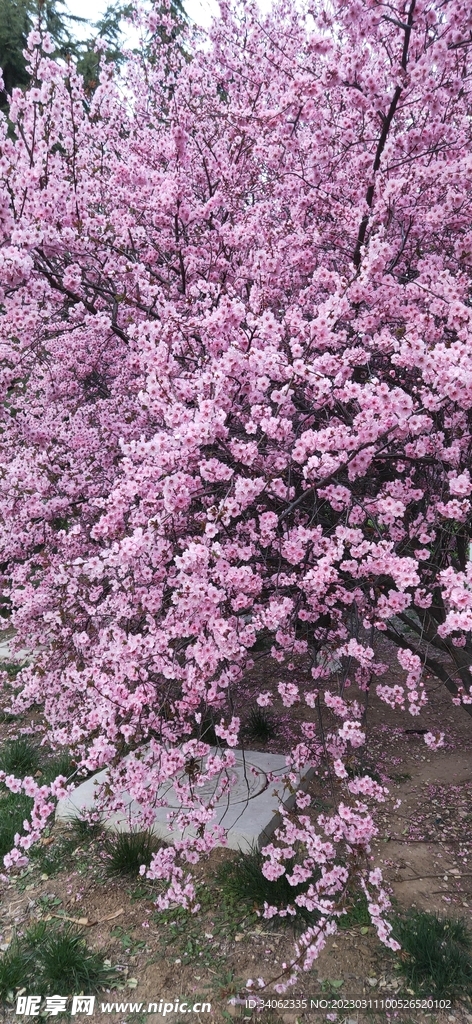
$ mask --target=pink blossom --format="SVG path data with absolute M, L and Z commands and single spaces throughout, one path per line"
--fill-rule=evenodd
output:
M 439 749 L 440 747 L 444 746 L 444 732 L 427 732 L 424 736 L 424 740 L 428 747 L 433 750 Z
M 157 851 L 145 875 L 160 882 L 158 905 L 199 909 L 189 866 L 227 840 L 227 822 L 216 822 L 216 804 L 230 798 L 250 707 L 281 706 L 276 741 L 286 756 L 285 786 L 295 799 L 289 811 L 277 796 L 278 828 L 264 852 L 266 877 L 280 878 L 297 850 L 288 879 L 308 886 L 289 908 L 264 907 L 266 917 L 295 914 L 302 905 L 320 913 L 318 924 L 303 931 L 276 987 L 283 992 L 313 965 L 336 926 L 346 875 L 355 869 L 381 941 L 396 949 L 388 920 L 389 902 L 369 854 L 377 832 L 376 808 L 386 791 L 368 775 L 351 777 L 346 758 L 366 741 L 362 702 L 348 699 L 356 686 L 366 698 L 371 686 L 390 708 L 418 715 L 428 705 L 421 636 L 443 645 L 458 705 L 471 704 L 472 563 L 470 454 L 472 442 L 471 258 L 470 53 L 464 42 L 464 0 L 449 0 L 439 17 L 428 3 L 410 5 L 411 32 L 405 33 L 402 5 L 387 18 L 372 0 L 357 0 L 305 14 L 289 2 L 261 15 L 251 5 L 224 4 L 205 40 L 189 25 L 176 28 L 170 12 L 134 12 L 146 46 L 128 57 L 119 75 L 104 61 L 95 88 L 85 87 L 73 63 L 53 60 L 50 37 L 36 26 L 28 37 L 29 86 L 14 91 L 0 120 L 0 371 L 3 393 L 0 538 L 2 585 L 15 634 L 11 645 L 24 664 L 14 682 L 1 675 L 11 713 L 26 716 L 39 705 L 48 752 L 70 746 L 80 773 L 108 769 L 108 783 L 97 792 L 97 812 L 123 814 L 131 804 L 140 827 L 151 826 L 163 786 L 175 794 L 167 819 L 175 842 Z M 48 786 L 2 773 L 6 788 L 33 798 L 33 809 L 5 860 L 9 870 L 22 863 L 69 787 L 62 776 Z M 313 813 L 299 785 L 300 771 L 328 765 L 338 796 L 326 814 Z M 395 678 L 374 653 L 376 632 L 398 649 Z M 294 681 L 301 659 L 315 689 Z M 432 750 L 444 741 L 433 729 L 425 738 Z M 316 707 L 329 724 L 321 730 Z

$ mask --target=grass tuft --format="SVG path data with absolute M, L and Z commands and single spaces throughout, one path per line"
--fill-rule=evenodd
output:
M 285 909 L 289 906 L 296 910 L 296 915 L 288 914 L 284 918 L 278 917 L 273 919 L 279 925 L 283 922 L 297 927 L 315 923 L 319 918 L 319 913 L 300 906 L 294 902 L 296 896 L 306 891 L 313 878 L 302 884 L 291 886 L 285 874 L 273 881 L 266 878 L 262 871 L 262 866 L 265 860 L 260 850 L 254 848 L 249 854 L 240 853 L 236 860 L 225 864 L 218 874 L 218 880 L 228 901 L 244 904 L 248 909 L 262 913 L 265 901 L 271 906 L 276 906 L 281 909 Z M 295 862 L 292 858 L 286 862 L 286 870 L 290 875 Z
M 40 764 L 40 753 L 38 748 L 26 735 L 12 740 L 7 740 L 0 749 L 0 769 L 4 771 L 8 774 L 14 774 L 18 776 L 22 776 L 31 775 L 38 771 Z
M 6 952 L 0 958 L 0 1006 L 5 1003 L 10 994 L 23 987 L 28 974 L 29 962 L 29 958 L 26 951 L 21 948 L 15 939 Z
M 457 919 L 444 919 L 433 913 L 412 910 L 404 916 L 397 919 L 393 933 L 402 946 L 399 956 L 399 966 L 411 989 L 418 995 L 431 995 L 439 999 L 472 997 L 472 938 L 463 920 Z
M 99 837 L 104 832 L 103 816 L 99 816 L 96 820 L 92 817 L 81 816 L 71 820 L 68 824 L 68 829 L 72 837 L 79 843 L 86 841 L 91 842 Z
M 58 874 L 63 871 L 66 865 L 77 845 L 77 840 L 73 836 L 65 834 L 57 834 L 47 838 L 47 846 L 42 841 L 32 846 L 29 854 L 32 864 L 36 866 L 41 873 L 45 873 L 50 877 Z
M 276 734 L 275 726 L 271 715 L 262 707 L 256 706 L 251 709 L 248 718 L 246 727 L 248 735 L 251 739 L 256 739 L 265 742 L 273 738 Z
M 14 837 L 16 833 L 22 834 L 24 830 L 23 825 L 24 820 L 29 818 L 33 804 L 33 800 L 22 793 L 17 794 L 7 791 L 5 794 L 0 796 L 0 858 L 3 858 L 12 848 L 14 844 Z
M 338 927 L 345 930 L 354 927 L 362 926 L 367 927 L 373 923 L 368 910 L 368 903 L 365 894 L 361 889 L 349 895 L 345 906 L 347 913 L 338 918 Z
M 142 864 L 149 866 L 153 855 L 162 845 L 149 829 L 145 831 L 117 832 L 108 833 L 102 846 L 108 858 L 107 870 L 110 875 L 137 875 Z
M 14 681 L 19 673 L 25 666 L 21 663 L 5 660 L 0 661 L 0 671 L 6 673 L 10 681 Z
M 110 969 L 106 967 L 102 955 L 91 950 L 82 934 L 71 925 L 58 930 L 51 929 L 44 937 L 38 952 L 40 957 L 41 983 L 45 992 L 68 994 L 84 991 L 89 992 L 97 991 L 106 985 L 110 976 Z
M 45 762 L 41 769 L 42 771 L 42 783 L 48 784 L 59 776 L 64 776 L 67 780 L 74 774 L 76 767 L 76 763 L 67 750 L 63 750 L 53 758 Z
M 40 920 L 30 927 L 21 938 L 16 937 L 7 951 L 0 959 L 0 1001 L 4 1003 L 13 992 L 26 988 L 41 996 L 53 995 L 59 992 L 65 996 L 83 991 L 92 993 L 111 986 L 116 979 L 116 974 L 107 964 L 102 955 L 90 949 L 83 934 L 71 925 L 59 926 Z

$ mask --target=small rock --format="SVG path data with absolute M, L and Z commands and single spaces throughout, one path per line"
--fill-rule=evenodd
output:
M 378 979 L 374 977 L 367 979 L 368 983 L 371 987 L 375 987 L 378 983 Z

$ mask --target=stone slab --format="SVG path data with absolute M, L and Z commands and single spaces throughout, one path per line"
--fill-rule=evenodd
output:
M 283 777 L 288 771 L 285 756 L 249 750 L 235 749 L 236 763 L 235 768 L 227 770 L 229 775 L 237 774 L 237 782 L 230 792 L 219 799 L 215 806 L 216 813 L 214 821 L 225 829 L 228 847 L 246 852 L 255 846 L 264 846 L 280 822 L 278 807 L 281 802 L 288 808 L 294 804 L 295 796 L 284 786 Z M 56 820 L 67 821 L 79 816 L 81 812 L 91 810 L 95 803 L 95 787 L 106 781 L 109 772 L 105 768 L 81 784 L 66 798 L 59 800 L 56 811 Z M 183 835 L 176 830 L 170 832 L 168 824 L 168 814 L 180 806 L 172 785 L 169 781 L 157 793 L 158 799 L 165 799 L 165 805 L 156 809 L 152 830 L 155 835 L 168 842 L 180 839 Z M 123 797 L 127 807 L 127 813 L 113 813 L 104 823 L 106 828 L 118 831 L 129 831 L 131 822 L 138 812 L 138 805 L 124 792 Z M 201 795 L 210 799 L 219 781 L 214 779 L 198 789 Z M 304 789 L 313 774 L 313 768 L 307 768 L 299 775 L 299 786 Z M 276 778 L 269 783 L 266 773 L 275 773 Z M 211 753 L 217 753 L 213 747 Z
M 12 636 L 9 639 L 0 641 L 0 665 L 2 662 L 15 663 L 22 663 L 28 661 L 32 656 L 32 652 L 22 649 L 19 651 L 12 651 L 11 646 Z

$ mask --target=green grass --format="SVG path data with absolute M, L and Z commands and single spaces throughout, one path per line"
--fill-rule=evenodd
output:
M 75 765 L 67 751 L 62 751 L 53 758 L 48 758 L 40 747 L 27 736 L 21 736 L 15 739 L 6 740 L 0 748 L 0 769 L 17 777 L 34 775 L 40 784 L 47 784 L 60 775 L 68 777 L 73 773 Z M 33 804 L 33 800 L 22 792 L 12 793 L 4 784 L 0 784 L 0 861 L 14 846 L 15 833 L 24 834 L 23 822 L 29 819 Z M 73 842 L 62 837 L 49 846 L 34 845 L 31 850 L 31 859 L 41 871 L 49 875 L 56 874 L 64 865 L 64 857 L 71 852 Z
M 20 947 L 16 941 L 13 941 L 8 949 L 0 958 L 0 1006 L 4 1005 L 8 995 L 23 987 L 27 978 L 30 965 L 29 958 L 26 950 Z
M 54 756 L 47 756 L 46 752 L 42 749 L 28 736 L 21 736 L 14 739 L 7 739 L 0 748 L 0 769 L 9 774 L 14 774 L 19 777 L 40 773 L 41 784 L 48 784 L 60 775 L 69 778 L 75 771 L 76 763 L 66 749 L 62 750 Z
M 406 979 L 409 986 L 417 995 L 429 995 L 439 999 L 472 998 L 472 938 L 463 920 L 459 919 L 444 919 L 433 913 L 412 910 L 396 920 L 393 933 L 402 946 L 398 961 L 400 969 Z
M 54 758 L 47 759 L 38 745 L 27 736 L 21 736 L 15 739 L 6 740 L 0 748 L 0 769 L 17 777 L 36 776 L 40 784 L 48 783 L 59 775 L 69 776 L 75 768 L 68 752 L 62 752 Z M 23 822 L 28 821 L 34 801 L 23 793 L 14 793 L 0 783 L 0 861 L 14 846 L 15 833 L 24 834 Z M 61 859 L 66 851 L 66 844 L 58 844 L 53 847 L 34 846 L 30 854 L 42 871 L 48 874 L 57 873 L 61 868 Z
M 67 862 L 76 848 L 78 844 L 77 838 L 69 833 L 61 833 L 54 836 L 52 842 L 45 845 L 40 843 L 33 845 L 29 853 L 31 864 L 36 867 L 42 873 L 46 874 L 50 877 L 59 874 L 65 867 Z
M 354 927 L 364 926 L 363 927 L 371 926 L 372 922 L 368 909 L 367 899 L 363 891 L 359 890 L 349 895 L 345 907 L 347 913 L 338 919 L 338 928 L 345 930 Z
M 102 815 L 96 821 L 89 817 L 82 816 L 71 820 L 68 825 L 68 830 L 72 838 L 78 843 L 86 842 L 91 842 L 96 839 L 102 834 L 104 829 Z
M 149 866 L 153 854 L 162 845 L 148 829 L 147 831 L 116 832 L 108 833 L 103 843 L 103 848 L 107 857 L 107 872 L 112 875 L 137 875 L 142 864 Z
M 246 726 L 247 733 L 250 738 L 265 742 L 273 738 L 276 734 L 276 728 L 272 716 L 262 707 L 256 706 L 250 710 Z
M 0 860 L 12 849 L 14 842 L 14 837 L 16 833 L 23 834 L 23 821 L 29 818 L 33 804 L 33 800 L 22 793 L 16 794 L 7 791 L 4 795 L 0 796 Z
M 29 737 L 23 736 L 12 740 L 7 740 L 0 749 L 0 769 L 4 771 L 8 774 L 13 774 L 19 776 L 34 775 L 38 770 L 40 766 L 40 752 L 36 744 L 31 741 Z
M 83 991 L 92 992 L 104 987 L 109 979 L 110 971 L 104 964 L 102 955 L 90 950 L 82 934 L 69 925 L 57 931 L 49 930 L 46 934 L 37 950 L 42 977 L 40 983 L 46 991 L 51 993 L 60 992 L 64 994 L 77 993 Z
M 0 662 L 0 671 L 6 672 L 9 678 L 9 680 L 14 681 L 19 673 L 23 669 L 24 665 L 17 662 L 13 662 L 6 660 Z
M 239 854 L 236 860 L 225 864 L 218 873 L 218 880 L 224 895 L 230 902 L 243 903 L 249 910 L 263 912 L 264 902 L 282 909 L 292 906 L 296 911 L 296 916 L 289 914 L 283 918 L 274 918 L 278 926 L 282 923 L 291 924 L 295 927 L 305 927 L 316 922 L 319 917 L 318 911 L 311 911 L 294 903 L 296 896 L 306 891 L 312 879 L 295 886 L 290 885 L 285 874 L 273 881 L 266 878 L 262 871 L 264 858 L 259 850 L 253 849 L 249 854 Z M 286 870 L 290 874 L 293 869 L 294 861 L 289 859 L 286 863 Z
M 72 776 L 76 768 L 76 763 L 67 750 L 63 750 L 54 757 L 44 762 L 41 766 L 42 775 L 41 780 L 41 784 L 48 784 L 59 776 L 64 776 L 67 780 Z
M 116 981 L 116 975 L 105 962 L 103 955 L 90 949 L 82 932 L 71 925 L 57 926 L 45 921 L 40 921 L 31 926 L 21 938 L 16 937 L 7 951 L 0 959 L 0 1002 L 5 1003 L 10 993 L 14 993 L 19 988 L 26 988 L 41 996 L 57 994 L 68 995 L 82 992 L 93 993 L 111 985 Z

